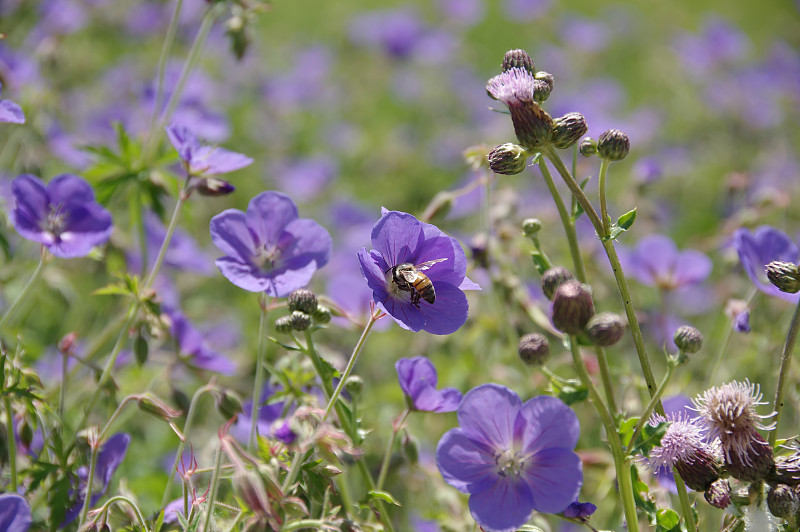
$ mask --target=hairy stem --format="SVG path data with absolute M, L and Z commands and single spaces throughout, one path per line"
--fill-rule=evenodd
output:
M 776 443 L 778 428 L 784 404 L 783 396 L 791 363 L 792 353 L 800 327 L 800 300 L 795 309 L 785 343 L 782 355 L 779 376 L 774 403 L 774 424 L 775 428 L 770 433 L 768 439 L 770 445 L 774 447 Z
M 251 414 L 251 424 L 248 439 L 248 451 L 252 452 L 255 448 L 257 433 L 257 425 L 258 415 L 261 405 L 261 394 L 263 386 L 264 376 L 264 364 L 266 352 L 266 341 L 268 309 L 268 296 L 263 292 L 259 297 L 260 315 L 258 335 L 257 361 L 253 392 L 253 406 Z

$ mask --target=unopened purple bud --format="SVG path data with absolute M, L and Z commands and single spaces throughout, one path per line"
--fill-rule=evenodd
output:
M 513 143 L 507 143 L 498 146 L 491 151 L 487 156 L 488 166 L 494 173 L 504 175 L 515 175 L 521 173 L 526 169 L 528 155 L 527 150 L 523 147 Z
M 683 325 L 677 329 L 674 335 L 673 340 L 676 346 L 683 352 L 690 354 L 696 353 L 702 348 L 703 338 L 702 333 L 695 328 L 688 325 Z
M 520 338 L 518 346 L 518 353 L 520 358 L 525 364 L 536 367 L 541 366 L 549 360 L 550 352 L 549 340 L 544 335 L 537 333 L 530 333 Z
M 795 519 L 800 508 L 800 499 L 795 489 L 787 485 L 779 484 L 772 487 L 768 493 L 767 498 L 767 504 L 770 511 L 773 515 L 782 519 L 793 520 Z
M 551 142 L 553 121 L 550 115 L 535 101 L 526 101 L 511 109 L 512 120 L 515 130 L 516 135 L 521 145 L 532 150 L 538 150 Z
M 617 343 L 623 336 L 625 332 L 626 323 L 619 315 L 609 312 L 603 312 L 592 316 L 586 326 L 586 332 L 591 342 L 596 346 L 605 347 L 611 346 Z
M 300 311 L 309 314 L 313 314 L 318 305 L 316 296 L 313 291 L 306 289 L 298 289 L 291 293 L 289 296 L 287 304 L 290 311 Z
M 579 146 L 579 150 L 582 155 L 586 157 L 590 157 L 597 154 L 597 143 L 594 139 L 590 137 L 586 137 L 581 141 Z
M 731 504 L 731 490 L 729 482 L 723 478 L 716 481 L 705 491 L 704 496 L 707 502 L 718 509 L 725 509 Z
M 235 187 L 227 181 L 217 178 L 209 177 L 207 178 L 200 179 L 194 184 L 193 188 L 197 190 L 198 193 L 204 196 L 215 197 L 227 195 L 235 191 Z
M 583 331 L 588 321 L 594 314 L 594 306 L 590 287 L 572 279 L 560 285 L 553 296 L 552 317 L 553 324 L 563 332 L 574 335 Z
M 630 141 L 628 135 L 620 130 L 610 129 L 601 134 L 598 141 L 597 148 L 599 156 L 610 161 L 616 161 L 624 159 L 627 155 L 630 149 Z
M 772 261 L 765 267 L 767 276 L 770 282 L 781 291 L 787 293 L 797 293 L 800 289 L 800 273 L 797 266 L 790 262 Z
M 711 487 L 715 481 L 719 480 L 720 472 L 720 467 L 715 458 L 704 449 L 700 448 L 694 451 L 689 459 L 678 459 L 675 464 L 675 468 L 688 487 L 696 491 L 705 491 Z
M 552 300 L 557 288 L 566 281 L 574 280 L 575 276 L 570 271 L 563 267 L 556 267 L 546 270 L 542 276 L 541 285 L 543 292 L 548 299 Z
M 750 436 L 751 440 L 748 448 L 741 454 L 734 452 L 727 453 L 726 460 L 726 469 L 731 476 L 743 482 L 754 482 L 763 480 L 774 467 L 774 456 L 772 448 L 764 438 L 757 432 L 753 432 Z
M 553 133 L 552 140 L 554 147 L 561 149 L 565 149 L 574 145 L 588 130 L 585 118 L 581 113 L 573 112 L 553 120 Z
M 502 71 L 505 72 L 513 68 L 522 68 L 528 71 L 529 73 L 534 74 L 535 69 L 533 60 L 526 51 L 519 49 L 507 51 L 503 59 L 502 66 Z

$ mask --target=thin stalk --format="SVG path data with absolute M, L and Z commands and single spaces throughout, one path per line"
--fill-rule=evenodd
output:
M 131 500 L 124 496 L 119 495 L 112 497 L 105 503 L 104 508 L 110 508 L 111 504 L 118 502 L 126 502 L 135 512 L 138 519 L 140 523 L 141 529 L 145 532 L 150 532 L 146 525 L 146 522 L 141 511 L 135 503 Z
M 398 434 L 405 420 L 411 411 L 407 407 L 393 424 L 392 436 L 388 442 L 381 466 L 376 486 L 376 490 L 382 490 L 387 476 L 392 452 Z
M 717 374 L 720 368 L 723 357 L 727 349 L 734 332 L 732 324 L 728 322 L 728 317 L 723 315 L 722 318 L 726 325 L 726 332 L 724 338 L 721 342 L 717 342 L 718 348 L 714 356 L 711 370 L 708 374 L 706 380 L 706 387 L 708 387 L 714 383 Z M 751 290 L 745 299 L 748 306 L 749 307 L 758 291 L 756 288 L 751 288 Z
M 286 493 L 291 485 L 295 480 L 300 467 L 304 461 L 306 453 L 301 453 L 299 450 L 295 452 L 290 468 L 281 486 L 281 492 Z
M 187 176 L 183 189 L 179 192 L 174 211 L 167 227 L 164 239 L 152 268 L 147 277 L 143 286 L 143 290 L 149 289 L 154 281 L 163 263 L 166 254 L 169 248 L 169 244 L 177 226 L 184 203 L 189 199 L 189 190 L 191 178 Z
M 92 448 L 90 458 L 90 467 L 87 482 L 86 491 L 84 499 L 84 503 L 80 515 L 79 522 L 79 529 L 84 523 L 89 509 L 95 473 L 97 458 L 100 446 L 100 440 L 98 437 Z
M 608 159 L 602 159 L 599 175 L 599 192 L 601 212 L 601 218 L 603 226 L 603 232 L 606 236 L 610 234 L 610 219 L 608 213 L 606 195 L 606 181 L 607 173 L 610 162 Z
M 575 198 L 584 210 L 587 216 L 601 237 L 605 236 L 602 232 L 603 225 L 596 211 L 577 182 L 566 167 L 557 152 L 551 147 L 546 147 L 542 149 L 542 153 L 552 162 L 556 169 L 562 177 Z
M 265 292 L 259 295 L 260 318 L 259 323 L 257 357 L 257 361 L 253 392 L 253 406 L 251 414 L 251 424 L 248 439 L 248 451 L 252 452 L 255 448 L 257 433 L 257 425 L 258 415 L 261 405 L 261 395 L 264 378 L 264 363 L 266 351 L 266 341 L 268 309 L 267 305 L 268 301 L 268 297 Z
M 204 532 L 208 532 L 211 519 L 213 512 L 217 492 L 217 488 L 222 458 L 222 449 L 220 444 L 218 442 L 215 455 L 215 465 L 212 476 L 209 495 L 206 503 L 207 511 L 202 531 Z
M 17 475 L 16 452 L 16 441 L 13 425 L 13 414 L 11 402 L 8 395 L 4 395 L 3 398 L 4 406 L 6 413 L 6 426 L 7 442 L 10 478 L 9 491 L 16 494 L 17 488 Z
M 777 388 L 775 397 L 774 406 L 775 415 L 774 418 L 774 428 L 770 433 L 768 439 L 770 446 L 774 447 L 777 440 L 778 427 L 784 405 L 783 397 L 786 383 L 791 363 L 792 353 L 800 327 L 800 300 L 795 309 L 785 343 L 781 359 L 781 363 Z
M 657 403 L 660 402 L 660 398 L 663 394 L 674 372 L 676 365 L 670 361 L 667 368 L 667 371 L 662 380 L 655 395 L 651 399 L 636 425 L 630 440 L 629 446 L 635 445 L 636 440 L 644 426 L 648 421 Z
M 677 488 L 680 503 L 685 522 L 687 526 L 688 532 L 698 532 L 697 525 L 695 521 L 694 514 L 685 483 L 677 472 L 674 472 L 674 478 Z
M 17 310 L 30 293 L 42 273 L 45 263 L 47 252 L 46 248 L 42 246 L 39 262 L 35 270 L 18 296 L 0 319 L 0 331 L 6 325 L 11 317 Z
M 62 363 L 61 367 L 62 379 L 59 394 L 59 403 L 58 412 L 60 421 L 64 419 L 64 414 L 66 397 L 66 393 L 69 375 L 67 370 L 69 356 L 68 352 L 62 352 Z

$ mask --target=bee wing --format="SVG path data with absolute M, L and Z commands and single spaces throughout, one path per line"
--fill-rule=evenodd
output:
M 417 278 L 417 271 L 401 271 L 398 273 L 400 273 L 407 283 L 411 284 L 415 282 Z
M 434 264 L 445 261 L 448 259 L 446 258 L 442 258 L 440 259 L 436 259 L 429 261 L 416 265 L 415 264 L 415 268 L 419 271 L 424 271 L 432 267 Z

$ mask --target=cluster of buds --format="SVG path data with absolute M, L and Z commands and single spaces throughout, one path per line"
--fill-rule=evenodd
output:
M 625 132 L 615 129 L 610 129 L 601 134 L 598 140 L 588 137 L 584 138 L 579 145 L 579 150 L 582 155 L 586 157 L 590 157 L 596 155 L 603 159 L 610 161 L 618 161 L 624 159 L 630 151 L 630 141 L 628 136 Z
M 315 295 L 311 290 L 305 289 L 298 289 L 290 294 L 288 300 L 288 307 L 290 314 L 277 319 L 275 323 L 275 327 L 278 332 L 287 333 L 293 331 L 304 331 L 313 325 L 322 325 L 328 323 L 331 318 L 331 311 L 325 306 L 319 303 Z
M 775 457 L 775 467 L 767 474 L 766 481 L 769 486 L 767 498 L 768 508 L 773 515 L 786 521 L 792 530 L 796 530 L 800 524 L 800 449 L 795 448 L 794 453 L 788 456 Z
M 552 321 L 557 328 L 568 334 L 585 336 L 592 344 L 602 347 L 607 347 L 616 344 L 624 335 L 626 323 L 619 315 L 609 312 L 595 313 L 591 288 L 575 279 L 573 274 L 568 270 L 562 267 L 556 267 L 548 270 L 542 275 L 542 288 L 544 293 L 552 302 Z

